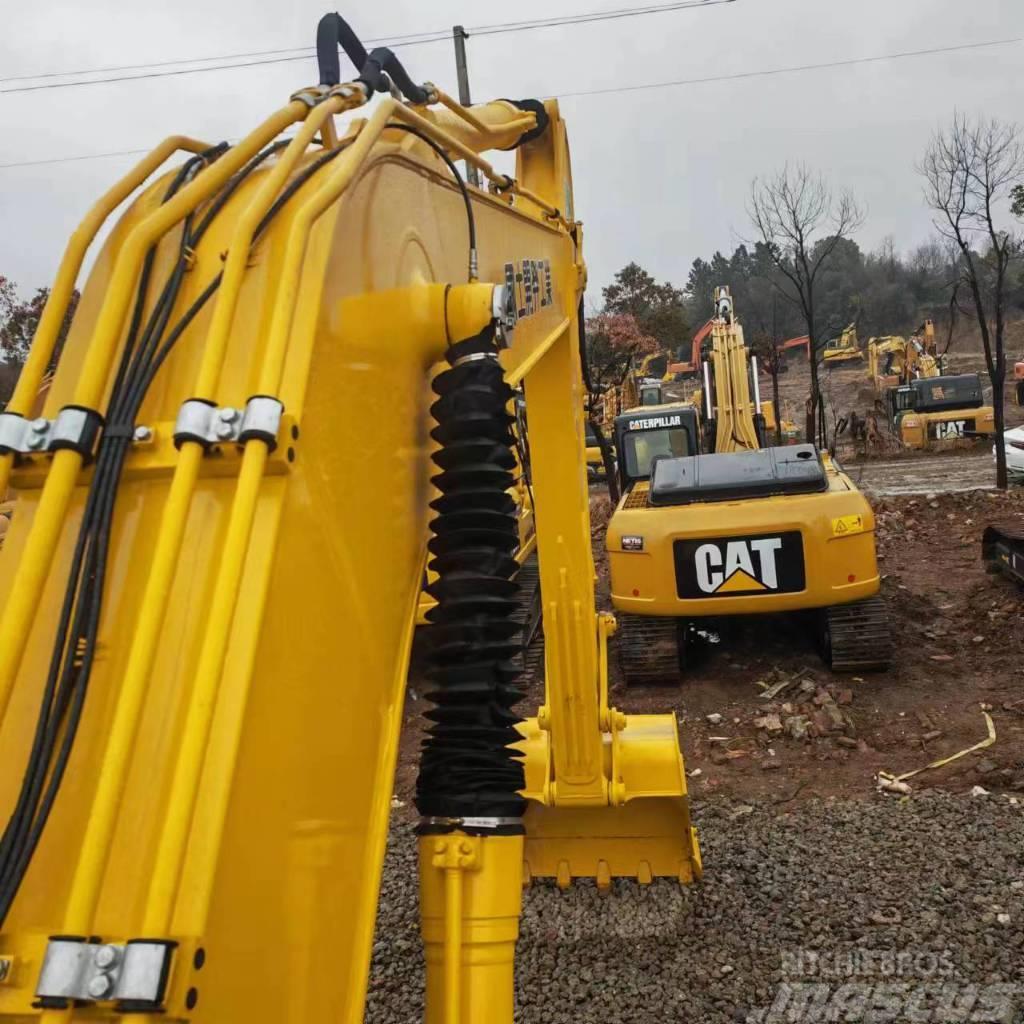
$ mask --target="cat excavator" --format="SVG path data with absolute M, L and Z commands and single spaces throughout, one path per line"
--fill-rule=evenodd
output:
M 619 618 L 618 655 L 626 683 L 677 682 L 699 624 L 721 617 L 777 612 L 807 612 L 826 664 L 835 671 L 866 671 L 888 667 L 892 646 L 876 558 L 873 514 L 868 502 L 829 454 L 807 444 L 767 448 L 765 420 L 754 361 L 749 356 L 728 288 L 715 289 L 716 316 L 702 353 L 703 384 L 699 401 L 631 410 L 615 421 L 622 496 L 610 521 L 606 537 L 613 604 Z
M 909 384 L 913 379 L 938 377 L 944 372 L 944 357 L 937 354 L 933 320 L 926 319 L 916 333 L 908 339 L 901 336 L 883 336 L 869 338 L 867 345 L 868 371 L 876 393 L 883 395 L 890 388 Z
M 625 715 L 609 704 L 606 648 L 616 622 L 595 608 L 583 442 L 580 321 L 586 272 L 573 200 L 566 129 L 555 100 L 459 104 L 430 82 L 416 83 L 388 49 L 366 50 L 341 16 L 326 15 L 317 32 L 319 75 L 234 145 L 171 136 L 104 193 L 71 237 L 12 401 L 0 418 L 0 493 L 13 484 L 17 505 L 0 557 L 0 911 L 0 1021 L 257 1022 L 362 1022 L 413 631 L 427 550 L 433 571 L 428 733 L 417 786 L 420 902 L 429 1024 L 511 1024 L 514 958 L 524 879 L 692 879 L 701 874 L 675 715 Z M 545 700 L 530 719 L 517 716 L 515 461 L 509 404 L 521 384 L 527 403 L 546 647 Z M 87 278 L 42 416 L 28 417 L 90 242 L 127 200 Z M 515 175 L 498 172 L 484 154 L 514 149 Z M 467 184 L 454 161 L 475 167 L 485 187 Z M 339 44 L 357 70 L 342 78 Z

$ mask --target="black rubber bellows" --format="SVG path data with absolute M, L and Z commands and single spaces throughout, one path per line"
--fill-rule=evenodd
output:
M 507 492 L 515 480 L 513 418 L 506 409 L 513 396 L 498 360 L 493 328 L 452 346 L 447 357 L 451 368 L 438 375 L 432 387 L 439 398 L 430 409 L 437 424 L 431 435 L 441 446 L 432 458 L 439 471 L 432 479 L 441 495 L 430 505 L 435 512 L 429 549 L 438 579 L 427 588 L 438 604 L 429 613 L 429 674 L 432 686 L 425 696 L 435 705 L 426 715 L 432 723 L 422 750 L 415 805 L 423 816 L 443 819 L 520 817 L 525 811 L 523 766 L 510 745 L 519 739 L 513 705 L 523 697 L 517 686 L 521 625 L 515 622 L 518 531 L 515 504 Z

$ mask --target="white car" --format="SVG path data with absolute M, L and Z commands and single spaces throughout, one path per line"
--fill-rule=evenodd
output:
M 1006 456 L 1007 470 L 1011 476 L 1024 478 L 1024 427 L 1017 427 L 1004 432 L 1004 441 Z M 995 446 L 993 446 L 993 455 L 995 458 Z

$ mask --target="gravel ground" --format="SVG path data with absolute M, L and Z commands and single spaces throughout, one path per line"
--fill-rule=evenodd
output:
M 676 1021 L 694 1024 L 756 1020 L 758 1008 L 770 1007 L 784 983 L 824 983 L 830 999 L 849 976 L 868 994 L 893 981 L 888 972 L 897 964 L 902 982 L 952 985 L 970 1000 L 968 985 L 1010 984 L 1024 989 L 1024 799 L 926 793 L 907 799 L 810 802 L 783 816 L 775 809 L 738 804 L 695 805 L 706 869 L 704 882 L 688 890 L 666 881 L 644 888 L 621 880 L 603 897 L 587 882 L 564 893 L 545 881 L 527 890 L 517 961 L 517 1024 L 616 1024 Z M 366 1019 L 367 1024 L 410 1024 L 422 1018 L 423 968 L 418 935 L 415 846 L 410 823 L 395 819 L 386 866 Z M 803 949 L 823 957 L 815 970 Z M 874 1020 L 904 1020 L 906 1015 L 889 1013 Z M 838 1020 L 870 1019 L 856 1014 Z

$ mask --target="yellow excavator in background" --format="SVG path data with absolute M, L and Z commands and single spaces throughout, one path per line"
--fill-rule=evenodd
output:
M 514 955 L 524 877 L 678 879 L 700 875 L 675 715 L 625 715 L 609 705 L 606 646 L 616 621 L 596 611 L 584 460 L 579 322 L 586 273 L 574 209 L 566 132 L 556 101 L 502 100 L 465 108 L 430 83 L 416 84 L 388 49 L 366 51 L 345 21 L 332 13 L 318 26 L 319 85 L 303 88 L 234 146 L 174 136 L 161 143 L 100 199 L 71 237 L 15 393 L 0 421 L 0 490 L 15 486 L 16 511 L 0 557 L 0 806 L 9 820 L 0 845 L 0 1020 L 187 1022 L 362 1022 L 412 637 L 427 544 L 433 567 L 429 730 L 418 779 L 420 897 L 428 1024 L 512 1024 Z M 513 432 L 507 407 L 519 383 L 525 387 L 546 645 L 545 700 L 532 719 L 518 718 Z M 88 247 L 109 215 L 132 196 L 91 270 L 41 419 L 28 418 Z M 500 173 L 481 154 L 515 148 L 515 176 Z M 466 184 L 454 160 L 476 167 L 487 188 Z M 340 77 L 339 43 L 358 69 L 351 81 Z M 150 175 L 179 152 L 184 162 L 154 181 Z
M 864 353 L 859 347 L 855 323 L 850 323 L 842 332 L 840 336 L 829 340 L 822 349 L 822 357 L 825 365 L 836 365 L 846 362 L 864 360 Z
M 876 392 L 881 395 L 889 388 L 907 384 L 914 379 L 940 376 L 943 371 L 943 359 L 936 354 L 933 322 L 928 318 L 918 332 L 908 340 L 901 336 L 889 336 L 873 337 L 868 340 L 867 347 L 869 376 Z
M 628 684 L 678 681 L 697 622 L 718 617 L 811 610 L 824 661 L 835 671 L 864 671 L 888 667 L 892 648 L 888 616 L 881 596 L 871 506 L 835 461 L 809 444 L 767 448 L 757 379 L 727 287 L 715 289 L 716 318 L 703 350 L 703 407 L 688 403 L 633 410 L 617 418 L 616 429 L 621 498 L 610 521 L 606 537 L 613 605 L 619 615 L 618 656 Z

